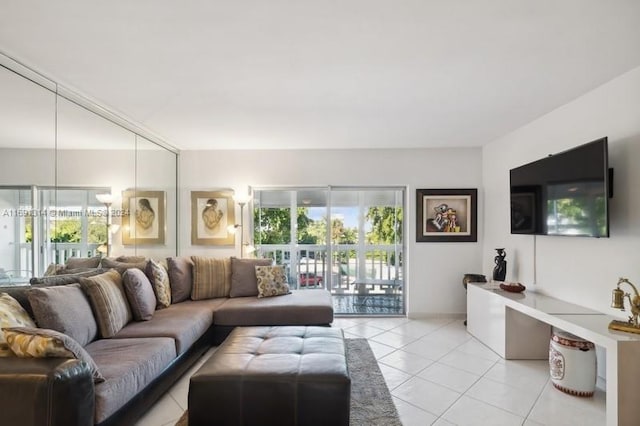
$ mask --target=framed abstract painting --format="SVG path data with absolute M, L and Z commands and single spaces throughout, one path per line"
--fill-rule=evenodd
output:
M 416 189 L 416 197 L 417 220 L 416 227 L 416 242 L 477 242 L 477 189 Z

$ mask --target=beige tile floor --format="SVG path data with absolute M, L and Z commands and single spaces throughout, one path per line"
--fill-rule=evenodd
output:
M 487 426 L 510 425 L 537 426 L 541 425 L 596 426 L 605 425 L 605 394 L 598 390 L 593 398 L 579 398 L 560 393 L 550 384 L 547 361 L 505 361 L 467 333 L 462 320 L 444 319 L 431 319 L 411 320 L 404 318 L 337 318 L 332 326 L 343 328 L 346 337 L 363 337 L 367 338 L 380 366 L 404 425 L 466 426 L 471 425 Z M 187 407 L 189 377 L 215 349 L 211 349 L 138 423 L 139 426 L 158 426 L 173 425 Z

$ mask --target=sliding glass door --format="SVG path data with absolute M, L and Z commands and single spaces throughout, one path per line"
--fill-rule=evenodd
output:
M 31 231 L 31 217 L 29 213 L 33 211 L 32 198 L 32 192 L 30 187 L 1 187 L 0 193 L 0 285 L 14 284 L 28 281 L 33 274 L 34 255 L 33 244 L 33 235 Z
M 337 314 L 361 314 L 404 315 L 404 270 L 403 259 L 404 189 L 381 187 L 319 187 L 314 188 L 258 189 L 254 190 L 254 241 L 260 256 L 273 258 L 276 263 L 286 266 L 291 287 L 299 289 L 326 288 L 334 295 L 334 309 Z
M 88 257 L 98 255 L 101 247 L 105 248 L 107 231 L 105 207 L 96 200 L 96 194 L 110 191 L 110 188 L 58 188 L 31 186 L 27 187 L 0 187 L 0 266 L 0 284 L 18 284 L 26 282 L 33 276 L 42 276 L 50 264 L 63 264 L 70 257 Z

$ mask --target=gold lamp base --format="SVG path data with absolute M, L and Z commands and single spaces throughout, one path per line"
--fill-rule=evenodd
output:
M 629 322 L 614 320 L 609 324 L 608 328 L 612 330 L 616 330 L 626 332 L 637 334 L 640 334 L 640 327 L 635 326 L 629 323 Z

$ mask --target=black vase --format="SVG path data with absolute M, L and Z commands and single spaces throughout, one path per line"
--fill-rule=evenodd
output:
M 493 270 L 493 281 L 504 281 L 506 276 L 507 266 L 507 262 L 505 259 L 506 253 L 504 248 L 496 248 L 497 255 L 494 257 L 495 266 Z

